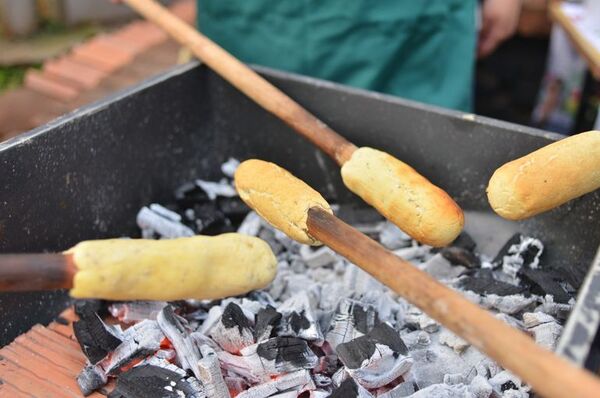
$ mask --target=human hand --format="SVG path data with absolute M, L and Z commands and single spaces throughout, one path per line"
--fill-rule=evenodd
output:
M 522 0 L 484 0 L 482 8 L 482 27 L 479 33 L 478 48 L 478 57 L 484 57 L 492 53 L 498 46 L 502 42 L 514 34 L 518 25 L 521 10 Z

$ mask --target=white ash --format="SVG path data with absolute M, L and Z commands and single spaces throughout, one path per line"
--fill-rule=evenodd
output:
M 168 303 L 163 301 L 134 301 L 132 302 L 124 302 L 111 304 L 108 309 L 111 315 L 123 323 L 128 324 L 137 322 L 146 319 L 155 320 L 157 316 L 164 307 L 168 305 Z
M 451 332 L 444 328 L 443 328 L 439 335 L 439 342 L 453 349 L 455 352 L 459 354 L 465 351 L 470 345 L 470 344 L 463 339 L 457 336 Z
M 269 225 L 253 211 L 240 215 L 238 232 L 266 239 L 278 258 L 278 273 L 273 283 L 264 290 L 243 296 L 216 301 L 173 303 L 174 319 L 182 319 L 180 328 L 171 321 L 164 331 L 173 348 L 159 346 L 163 331 L 148 347 L 155 352 L 140 363 L 175 367 L 199 383 L 214 385 L 215 389 L 205 388 L 206 396 L 222 397 L 232 394 L 244 398 L 307 396 L 316 398 L 349 396 L 394 398 L 401 397 L 455 397 L 496 398 L 529 396 L 529 388 L 473 347 L 350 262 L 326 247 L 314 248 L 298 244 Z M 360 229 L 406 260 L 463 294 L 468 300 L 488 308 L 499 319 L 532 335 L 538 343 L 550 348 L 556 343 L 564 317 L 573 304 L 555 303 L 552 296 L 542 297 L 520 290 L 519 270 L 512 266 L 522 260 L 522 267 L 539 268 L 543 247 L 536 239 L 519 237 L 519 242 L 508 245 L 500 263 L 480 256 L 477 270 L 454 264 L 438 251 L 414 241 L 389 222 L 376 221 L 360 225 Z M 142 227 L 145 235 L 164 238 L 180 236 L 187 227 L 168 209 L 152 205 L 142 209 Z M 119 334 L 126 341 L 130 341 L 144 323 L 156 317 L 154 307 L 165 308 L 166 303 L 146 303 L 143 311 L 128 303 L 115 303 L 111 308 L 112 312 L 129 322 L 148 317 Z M 519 292 L 514 294 L 496 294 L 462 289 L 461 281 L 474 275 L 476 270 L 488 272 L 491 281 L 508 282 L 509 288 Z M 215 182 L 199 180 L 195 183 L 211 198 L 235 196 L 230 180 Z M 379 342 L 363 343 L 382 325 L 387 325 L 389 333 L 403 343 L 404 351 Z M 94 383 L 108 376 L 103 367 L 90 364 L 82 374 Z M 223 167 L 224 173 L 230 178 L 238 163 L 231 159 Z M 179 215 L 193 208 L 188 203 Z M 120 366 L 114 366 L 114 373 L 118 373 Z M 364 352 L 363 347 L 375 347 Z
M 139 212 L 137 216 L 137 226 L 141 229 L 143 238 L 152 238 L 157 235 L 161 238 L 169 238 L 189 237 L 194 235 L 194 231 L 190 228 L 178 221 L 176 221 L 164 215 L 164 212 L 157 212 L 147 207 L 143 207 Z
M 235 189 L 229 180 L 223 179 L 218 182 L 207 181 L 200 179 L 195 180 L 196 185 L 202 189 L 207 195 L 210 200 L 214 200 L 218 197 L 233 197 L 238 196 Z
M 219 360 L 213 349 L 206 345 L 199 347 L 203 358 L 198 361 L 198 367 L 200 373 L 198 377 L 206 388 L 204 390 L 207 398 L 229 398 L 230 396 L 227 385 L 225 383 L 221 370 Z
M 236 171 L 240 164 L 239 160 L 231 157 L 228 160 L 221 165 L 221 170 L 224 175 L 230 178 L 233 178 Z

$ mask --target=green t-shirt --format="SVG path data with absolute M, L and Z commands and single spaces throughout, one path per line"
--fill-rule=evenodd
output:
M 276 68 L 442 106 L 467 111 L 471 109 L 476 32 L 475 27 L 475 0 L 222 0 L 198 0 L 198 24 L 203 33 L 245 62 Z

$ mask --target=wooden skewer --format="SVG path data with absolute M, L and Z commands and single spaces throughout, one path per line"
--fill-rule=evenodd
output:
M 298 241 L 306 239 L 323 243 L 361 268 L 443 325 L 529 384 L 539 393 L 546 397 L 600 397 L 600 379 L 539 346 L 526 334 L 510 326 L 468 300 L 464 296 L 444 285 L 333 215 L 331 208 L 320 194 L 302 181 L 273 163 L 252 159 L 241 163 L 235 174 L 235 185 L 242 199 L 252 208 L 274 226 Z
M 322 150 L 342 166 L 342 178 L 346 186 L 413 238 L 423 243 L 437 247 L 449 244 L 458 236 L 464 224 L 464 217 L 461 209 L 446 192 L 434 185 L 409 166 L 389 154 L 370 148 L 358 148 L 296 102 L 215 43 L 178 18 L 154 0 L 122 0 L 147 19 L 160 27 L 180 43 L 188 48 L 209 67 L 265 109 L 281 119 L 297 132 Z
M 266 110 L 277 116 L 299 133 L 330 156 L 341 166 L 349 159 L 357 147 L 336 132 L 280 90 L 253 71 L 243 63 L 212 41 L 178 18 L 154 0 L 123 0 L 129 6 L 164 30 L 180 43 L 188 48 L 208 66 Z
M 501 321 L 449 288 L 435 280 L 408 262 L 395 255 L 373 240 L 331 214 L 318 207 L 308 209 L 308 233 L 367 272 L 401 296 L 418 307 L 440 323 L 531 385 L 537 392 L 546 397 L 600 397 L 600 380 L 587 371 L 578 368 L 564 359 L 537 345 L 529 336 Z
M 0 291 L 5 292 L 34 291 L 43 290 L 66 289 L 73 287 L 73 278 L 76 272 L 76 268 L 71 255 L 48 253 L 50 254 L 10 254 L 0 255 Z

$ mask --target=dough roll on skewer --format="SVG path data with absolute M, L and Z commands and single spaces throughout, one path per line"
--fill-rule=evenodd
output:
M 410 236 L 422 243 L 434 246 L 444 246 L 452 242 L 459 234 L 464 224 L 464 217 L 461 209 L 444 191 L 434 185 L 409 166 L 389 154 L 369 148 L 358 148 L 308 111 L 295 101 L 204 35 L 179 19 L 154 0 L 123 0 L 129 6 L 164 30 L 174 39 L 188 48 L 205 64 L 262 107 L 276 116 L 331 157 L 341 166 L 343 179 L 346 186 Z
M 464 225 L 464 216 L 462 211 L 449 195 L 444 191 L 430 182 L 411 167 L 392 156 L 384 152 L 367 147 L 361 147 L 355 151 L 349 161 L 342 166 L 341 172 L 344 183 L 348 188 L 374 207 L 384 216 L 402 229 L 406 233 L 418 241 L 435 247 L 444 246 L 452 242 L 460 233 Z
M 150 300 L 215 299 L 238 295 L 267 286 L 274 278 L 276 271 L 276 259 L 268 244 L 259 238 L 233 233 L 216 236 L 198 236 L 168 240 L 114 239 L 81 242 L 62 254 L 24 255 L 0 255 L 0 291 L 37 290 L 71 288 L 70 293 L 75 298 L 97 298 L 113 300 Z
M 314 205 L 314 190 L 275 164 L 256 160 L 242 162 L 235 175 L 235 183 L 243 200 L 276 227 L 285 232 L 292 231 L 291 237 L 297 236 L 297 229 L 304 230 L 303 240 L 320 241 L 364 270 L 482 352 L 529 384 L 541 395 L 552 398 L 572 396 L 593 398 L 600 396 L 600 381 L 594 376 L 535 344 L 531 337 L 507 324 L 471 302 L 457 292 L 440 283 L 433 278 L 334 216 L 328 207 L 324 207 L 320 200 Z M 287 219 L 286 214 L 293 213 L 293 219 Z
M 497 169 L 490 179 L 487 190 L 488 199 L 490 204 L 496 213 L 505 218 L 513 220 L 521 220 L 544 212 L 559 206 L 573 199 L 600 188 L 600 131 L 589 131 L 555 142 L 518 159 L 512 161 Z

